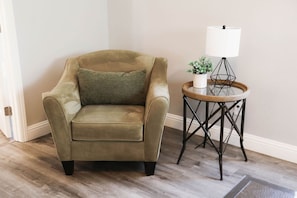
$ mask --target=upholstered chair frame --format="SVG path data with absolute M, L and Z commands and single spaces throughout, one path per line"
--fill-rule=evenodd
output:
M 169 106 L 169 94 L 167 80 L 167 59 L 160 57 L 156 57 L 132 51 L 124 50 L 103 50 L 81 55 L 73 58 L 69 58 L 66 62 L 64 71 L 57 85 L 50 91 L 43 94 L 43 104 L 51 128 L 51 132 L 59 160 L 61 161 L 66 175 L 72 175 L 74 170 L 74 161 L 133 161 L 144 162 L 146 175 L 154 175 L 156 163 L 159 157 L 164 125 Z M 145 96 L 142 104 L 124 104 L 125 108 L 143 109 L 137 113 L 141 115 L 141 122 L 142 124 L 140 138 L 132 141 L 128 140 L 110 139 L 92 139 L 92 135 L 89 135 L 87 139 L 74 139 L 74 121 L 85 108 L 96 108 L 97 105 L 83 105 L 81 99 L 78 73 L 81 68 L 102 72 L 127 72 L 137 70 L 145 70 L 146 74 L 145 76 L 144 91 Z M 97 104 L 104 108 L 105 105 L 111 108 L 123 108 L 118 104 Z M 91 118 L 102 116 L 102 112 L 98 112 Z M 90 134 L 94 134 L 101 132 L 95 128 Z M 112 130 L 114 123 L 105 123 Z M 121 129 L 117 128 L 119 134 L 123 133 Z M 97 96 L 100 97 L 100 92 Z

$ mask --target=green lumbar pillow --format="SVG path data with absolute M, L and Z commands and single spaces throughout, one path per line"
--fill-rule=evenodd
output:
M 81 100 L 82 105 L 110 104 L 122 104 L 139 105 L 143 105 L 145 101 L 145 95 L 144 91 L 146 74 L 146 70 L 139 70 L 127 72 L 106 72 L 90 70 L 89 69 L 79 68 L 78 75 L 79 88 Z

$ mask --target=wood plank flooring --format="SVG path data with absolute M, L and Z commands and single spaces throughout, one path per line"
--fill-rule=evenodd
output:
M 247 151 L 249 161 L 245 163 L 240 149 L 232 146 L 228 146 L 223 159 L 224 181 L 219 181 L 219 167 L 216 152 L 210 147 L 193 149 L 202 139 L 196 136 L 188 142 L 187 148 L 179 165 L 176 164 L 177 159 L 180 151 L 182 135 L 181 131 L 169 128 L 165 128 L 160 157 L 156 167 L 155 175 L 147 177 L 144 173 L 143 163 L 131 162 L 75 162 L 75 170 L 73 176 L 65 176 L 61 165 L 56 156 L 56 151 L 51 136 L 49 135 L 27 143 L 11 142 L 5 138 L 1 133 L 0 138 L 0 197 L 97 197 L 127 197 L 131 198 L 168 197 L 196 197 L 218 198 L 222 197 L 240 181 L 243 175 L 247 174 L 297 191 L 297 165 L 253 152 Z

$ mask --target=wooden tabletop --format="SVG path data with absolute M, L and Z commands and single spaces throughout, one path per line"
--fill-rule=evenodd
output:
M 214 82 L 213 81 L 209 79 L 208 82 L 208 86 L 205 88 L 200 89 L 198 88 L 194 88 L 193 85 L 193 81 L 187 82 L 183 84 L 182 89 L 182 93 L 186 96 L 193 99 L 202 101 L 215 102 L 229 102 L 241 100 L 247 98 L 250 92 L 249 88 L 244 84 L 239 82 L 234 81 L 231 86 L 221 86 L 223 81 L 217 81 L 216 86 L 214 86 Z

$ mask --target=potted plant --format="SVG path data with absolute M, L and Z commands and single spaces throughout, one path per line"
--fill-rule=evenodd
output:
M 190 72 L 194 74 L 193 83 L 193 87 L 198 88 L 203 88 L 207 87 L 207 72 L 213 71 L 212 70 L 212 63 L 209 59 L 204 56 L 203 56 L 198 60 L 196 60 L 189 63 L 189 64 L 192 68 L 187 71 Z

